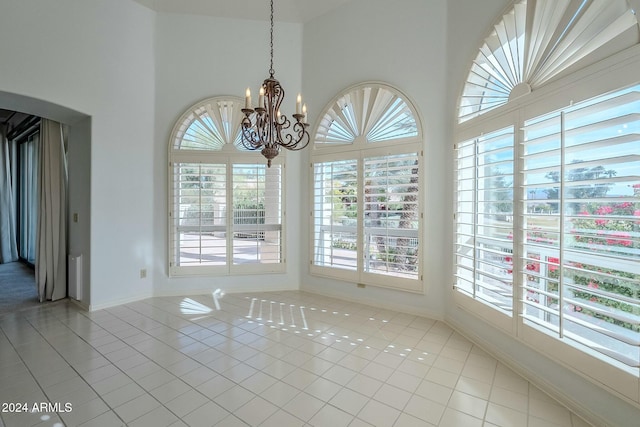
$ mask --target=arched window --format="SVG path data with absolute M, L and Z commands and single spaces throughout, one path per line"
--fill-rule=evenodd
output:
M 398 92 L 390 87 L 379 84 L 365 84 L 352 89 L 348 92 L 341 95 L 328 106 L 319 124 L 315 138 L 315 144 L 354 144 L 358 138 L 370 143 L 386 141 L 400 142 L 404 140 L 415 141 L 419 133 L 414 111 Z
M 391 86 L 380 83 L 364 83 L 344 90 L 325 107 L 315 133 L 315 141 L 312 157 L 313 204 L 312 273 L 357 283 L 368 284 L 418 292 L 422 291 L 421 254 L 421 226 L 422 218 L 420 188 L 422 153 L 422 129 L 415 109 L 405 96 Z
M 454 300 L 459 304 L 553 358 L 578 368 L 585 376 L 619 391 L 637 402 L 640 373 L 640 193 L 640 61 L 638 21 L 625 0 L 598 1 L 580 0 L 518 0 L 486 39 L 471 67 L 460 101 L 455 156 L 455 259 Z
M 244 149 L 240 141 L 240 127 L 243 99 L 231 97 L 214 97 L 200 102 L 189 108 L 178 120 L 171 134 L 169 148 L 169 271 L 172 276 L 187 275 L 283 272 L 283 238 L 282 213 L 283 156 L 279 156 L 270 169 L 261 155 Z

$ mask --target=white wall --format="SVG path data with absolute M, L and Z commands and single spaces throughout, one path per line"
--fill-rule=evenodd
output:
M 297 237 L 300 233 L 300 192 L 299 175 L 301 153 L 287 153 L 285 201 L 287 239 L 286 244 L 287 270 L 285 274 L 175 278 L 168 278 L 167 202 L 168 148 L 170 133 L 176 121 L 190 106 L 205 98 L 222 95 L 244 96 L 246 87 L 250 87 L 256 100 L 258 88 L 269 72 L 269 22 L 158 13 L 156 24 L 156 114 L 155 138 L 153 150 L 155 186 L 154 191 L 154 250 L 153 263 L 155 292 L 159 295 L 185 294 L 209 292 L 219 287 L 228 292 L 297 289 L 299 281 L 301 243 Z M 274 62 L 275 76 L 287 91 L 282 112 L 289 115 L 294 112 L 296 95 L 301 90 L 302 36 L 302 25 L 276 22 L 274 30 Z M 260 152 L 254 152 L 255 156 L 262 159 Z M 265 6 L 265 17 L 269 11 Z
M 3 0 L 0 9 L 0 92 L 7 96 L 0 97 L 0 107 L 13 109 L 17 106 L 15 94 L 32 98 L 27 102 L 25 110 L 36 113 L 43 110 L 42 105 L 58 105 L 81 113 L 75 118 L 91 116 L 90 163 L 90 211 L 91 218 L 80 217 L 81 221 L 90 221 L 90 272 L 91 296 L 85 303 L 95 308 L 145 296 L 151 294 L 152 278 L 139 280 L 139 270 L 150 265 L 154 232 L 152 228 L 154 185 L 153 169 L 154 71 L 153 51 L 154 41 L 154 15 L 147 9 L 129 0 L 56 0 Z M 84 242 L 88 244 L 89 236 L 84 236 Z
M 447 206 L 443 202 L 449 199 L 449 175 L 444 175 L 450 158 L 446 127 L 442 125 L 448 121 L 446 83 L 446 2 L 438 0 L 402 0 L 391 3 L 384 0 L 355 0 L 336 10 L 305 24 L 303 61 L 304 91 L 312 120 L 317 120 L 320 112 L 331 99 L 344 89 L 354 84 L 371 80 L 384 81 L 398 88 L 414 101 L 424 125 L 424 176 L 420 185 L 425 197 L 424 240 L 423 268 L 425 292 L 418 295 L 368 286 L 363 289 L 333 280 L 314 277 L 308 274 L 310 238 L 308 231 L 303 234 L 304 262 L 302 272 L 302 289 L 378 305 L 382 304 L 417 313 L 440 317 L 444 316 L 444 292 L 451 280 L 450 271 L 442 268 L 450 253 L 450 235 L 445 233 L 442 224 L 446 222 Z M 307 160 L 301 172 L 305 188 L 309 189 Z M 310 210 L 309 190 L 301 201 L 305 210 Z M 311 225 L 307 214 L 302 228 L 308 230 Z
M 90 278 L 91 274 L 91 220 L 91 196 L 91 118 L 87 117 L 74 122 L 69 128 L 67 157 L 68 177 L 68 253 L 73 256 L 82 255 L 82 286 L 79 298 L 83 305 L 88 305 L 91 298 Z M 77 213 L 77 222 L 73 219 Z

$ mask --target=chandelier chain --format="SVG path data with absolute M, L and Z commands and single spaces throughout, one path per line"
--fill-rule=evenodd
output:
M 269 72 L 272 79 L 274 75 L 273 61 L 274 53 L 273 43 L 274 37 L 274 2 L 275 1 L 271 0 L 270 5 L 271 9 L 270 10 L 270 67 Z

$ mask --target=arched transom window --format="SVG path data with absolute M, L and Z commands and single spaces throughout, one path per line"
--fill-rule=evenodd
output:
M 602 57 L 636 44 L 638 39 L 638 27 L 635 13 L 625 0 L 525 0 L 516 2 L 513 7 L 495 26 L 491 34 L 485 39 L 469 72 L 459 106 L 459 121 L 463 122 L 502 105 L 580 67 L 593 63 Z

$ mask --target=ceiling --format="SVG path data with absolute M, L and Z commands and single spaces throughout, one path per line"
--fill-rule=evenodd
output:
M 204 15 L 231 18 L 257 20 L 269 20 L 269 12 L 270 8 L 268 0 L 133 0 L 151 9 L 159 12 L 170 13 Z M 297 23 L 303 23 L 322 15 L 353 0 L 275 0 L 274 5 L 274 19 L 277 21 Z

